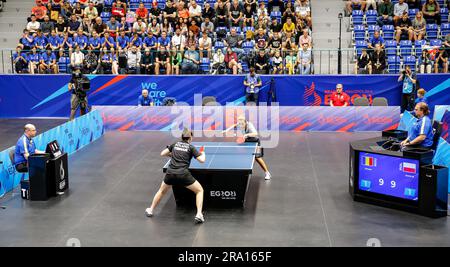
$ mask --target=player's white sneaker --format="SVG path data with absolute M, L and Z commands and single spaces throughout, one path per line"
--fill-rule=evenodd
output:
M 271 179 L 271 175 L 270 172 L 266 172 L 265 179 L 266 180 L 270 180 Z
M 152 209 L 148 208 L 145 210 L 145 215 L 148 217 L 152 217 L 153 216 L 153 212 Z
M 203 214 L 199 215 L 196 215 L 194 219 L 194 222 L 197 224 L 203 223 L 205 220 Z

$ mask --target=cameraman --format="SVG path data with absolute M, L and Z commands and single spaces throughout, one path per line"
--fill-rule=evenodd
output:
M 262 82 L 260 76 L 255 73 L 255 69 L 256 68 L 252 67 L 250 69 L 250 73 L 248 74 L 247 75 L 244 81 L 244 85 L 246 88 L 246 104 L 247 104 L 252 101 L 256 103 L 257 106 L 258 104 L 259 92 L 261 85 L 262 87 Z
M 402 113 L 406 110 L 411 111 L 414 103 L 415 95 L 415 90 L 416 80 L 417 82 L 416 74 L 412 72 L 410 66 L 407 65 L 405 69 L 401 74 L 398 80 L 398 82 L 403 81 L 402 93 L 401 106 L 401 113 Z
M 87 93 L 88 88 L 84 88 L 84 84 L 90 82 L 81 72 L 80 68 L 75 68 L 70 81 L 68 85 L 69 90 L 72 94 L 71 99 L 71 107 L 70 120 L 74 120 L 77 109 L 80 108 L 80 116 L 86 114 L 86 109 L 88 108 Z

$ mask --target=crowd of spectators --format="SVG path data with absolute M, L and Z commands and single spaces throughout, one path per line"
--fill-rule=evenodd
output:
M 31 10 L 31 14 L 15 51 L 12 55 L 15 73 L 62 73 L 69 72 L 74 68 L 81 68 L 83 73 L 114 74 L 195 74 L 201 73 L 224 74 L 248 73 L 249 67 L 254 67 L 258 74 L 312 74 L 312 29 L 311 12 L 309 0 L 297 0 L 290 2 L 279 0 L 207 0 L 203 2 L 177 0 L 171 1 L 154 0 L 130 1 L 112 0 L 36 0 L 36 6 Z
M 366 13 L 363 25 L 367 25 L 366 36 L 363 40 L 356 43 L 357 54 L 355 68 L 355 73 L 372 73 L 377 74 L 388 73 L 398 73 L 400 64 L 403 68 L 407 66 L 422 73 L 440 72 L 448 73 L 448 50 L 450 46 L 450 24 L 448 24 L 448 1 L 426 0 L 398 0 L 394 1 L 388 0 L 351 0 L 346 2 L 346 11 L 351 14 L 356 14 L 353 10 L 360 10 Z M 355 30 L 354 36 L 356 40 L 358 36 Z M 371 19 L 375 15 L 375 20 Z

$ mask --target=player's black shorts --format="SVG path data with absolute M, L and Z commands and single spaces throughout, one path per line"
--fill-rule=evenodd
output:
M 164 183 L 168 185 L 177 186 L 185 186 L 183 187 L 189 186 L 196 182 L 196 180 L 187 169 L 183 174 L 166 174 L 164 179 Z
M 246 139 L 245 142 L 254 142 L 258 143 L 258 148 L 256 150 L 255 158 L 263 158 L 264 154 L 264 149 L 265 148 L 261 147 L 260 139 L 255 137 L 250 137 Z

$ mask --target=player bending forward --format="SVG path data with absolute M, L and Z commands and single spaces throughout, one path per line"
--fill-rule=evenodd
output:
M 256 142 L 258 143 L 256 156 L 255 155 L 256 160 L 261 167 L 265 173 L 265 177 L 266 181 L 271 179 L 271 175 L 265 162 L 263 159 L 264 153 L 264 151 L 261 145 L 257 130 L 256 129 L 252 123 L 246 120 L 244 116 L 242 116 L 242 115 L 238 117 L 238 123 L 234 125 L 223 131 L 224 134 L 232 129 L 236 129 L 240 131 L 243 135 L 245 142 Z
M 161 156 L 166 156 L 171 157 L 170 163 L 167 169 L 165 177 L 158 192 L 155 195 L 152 202 L 151 207 L 146 209 L 145 213 L 147 217 L 152 217 L 154 210 L 159 203 L 161 199 L 168 191 L 172 185 L 183 186 L 192 191 L 196 194 L 196 199 L 197 213 L 194 219 L 195 223 L 204 223 L 204 218 L 202 212 L 204 190 L 199 182 L 193 177 L 189 171 L 190 162 L 193 157 L 201 163 L 204 163 L 206 159 L 205 152 L 203 152 L 203 147 L 198 151 L 191 143 L 193 135 L 191 131 L 187 129 L 184 129 L 181 140 L 169 146 L 161 152 Z

